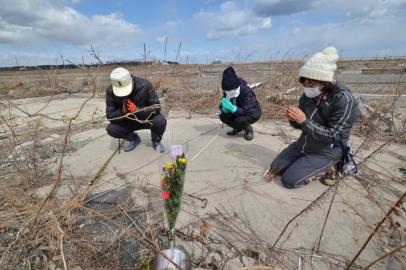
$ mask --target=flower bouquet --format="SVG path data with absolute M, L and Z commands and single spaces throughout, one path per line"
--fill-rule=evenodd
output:
M 163 200 L 167 219 L 169 227 L 169 240 L 171 241 L 171 245 L 173 245 L 174 235 L 174 230 L 178 214 L 180 210 L 182 199 L 185 176 L 187 164 L 187 160 L 183 151 L 181 145 L 171 145 L 171 160 L 167 162 L 162 168 L 160 184 L 162 190 L 161 192 L 161 196 Z

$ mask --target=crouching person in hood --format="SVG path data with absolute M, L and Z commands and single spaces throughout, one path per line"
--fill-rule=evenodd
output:
M 235 71 L 232 67 L 228 67 L 223 71 L 222 83 L 223 97 L 220 106 L 221 113 L 219 116 L 221 121 L 232 128 L 232 130 L 226 133 L 231 136 L 235 135 L 242 131 L 245 133 L 243 135 L 246 140 L 252 140 L 254 136 L 252 124 L 259 120 L 261 116 L 261 109 L 254 93 L 247 85 L 246 81 L 237 77 Z
M 111 137 L 124 139 L 128 141 L 128 145 L 124 146 L 124 151 L 131 151 L 142 141 L 135 131 L 145 129 L 151 130 L 151 139 L 154 150 L 158 148 L 162 152 L 166 151 L 161 143 L 161 140 L 166 128 L 167 121 L 160 112 L 160 103 L 157 95 L 152 85 L 148 80 L 132 76 L 129 71 L 120 67 L 113 70 L 110 75 L 111 84 L 106 91 L 106 115 L 110 123 L 107 127 L 107 132 Z
M 351 128 L 358 118 L 359 112 L 357 101 L 346 86 L 333 80 L 334 73 L 337 68 L 336 64 L 338 57 L 335 47 L 329 47 L 314 55 L 299 69 L 299 81 L 305 89 L 299 100 L 299 106 L 292 106 L 284 109 L 285 116 L 293 127 L 302 131 L 299 139 L 288 146 L 275 158 L 270 167 L 270 173 L 280 175 L 283 185 L 288 188 L 295 188 L 303 186 L 312 180 L 321 180 L 326 184 L 334 185 L 337 179 L 336 164 L 343 158 L 343 153 L 350 135 Z

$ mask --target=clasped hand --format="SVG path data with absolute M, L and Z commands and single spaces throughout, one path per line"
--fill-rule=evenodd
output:
M 291 106 L 283 108 L 285 116 L 288 120 L 296 122 L 299 124 L 303 124 L 306 120 L 306 116 L 303 111 L 299 108 L 295 106 Z
M 127 113 L 128 112 L 133 113 L 137 111 L 137 107 L 129 98 L 126 103 L 123 104 L 123 112 Z
M 229 99 L 225 98 L 223 98 L 221 102 L 221 107 L 223 112 L 225 113 L 232 112 L 230 113 L 235 113 L 237 110 L 237 106 L 232 104 Z

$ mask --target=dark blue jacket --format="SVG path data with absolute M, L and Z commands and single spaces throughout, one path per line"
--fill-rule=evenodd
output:
M 130 99 L 134 103 L 135 103 L 138 109 L 142 109 L 156 104 L 160 104 L 159 99 L 152 84 L 148 80 L 132 76 L 133 80 L 133 89 L 129 96 L 125 97 L 118 97 L 114 95 L 111 84 L 106 90 L 106 117 L 109 119 L 120 117 L 125 115 L 126 113 L 123 112 L 123 107 L 126 103 L 126 100 Z M 143 120 L 147 118 L 151 113 L 155 115 L 160 113 L 160 108 L 148 108 L 136 113 L 137 117 Z M 110 121 L 113 122 L 119 122 L 125 119 L 121 119 Z
M 230 100 L 233 104 L 237 106 L 237 110 L 234 115 L 238 117 L 241 116 L 250 116 L 255 118 L 259 118 L 261 114 L 261 110 L 260 105 L 256 98 L 255 94 L 249 86 L 248 86 L 246 81 L 242 79 L 240 79 L 240 93 L 238 97 L 237 98 L 233 98 Z M 227 97 L 225 93 L 223 93 L 223 97 Z M 219 107 L 221 111 L 221 103 Z

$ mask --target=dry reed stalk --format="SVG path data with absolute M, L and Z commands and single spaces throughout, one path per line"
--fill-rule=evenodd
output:
M 182 82 L 178 81 L 177 86 L 175 90 L 182 95 L 183 95 L 182 99 L 177 100 L 178 105 L 176 105 L 176 101 L 173 106 L 179 106 L 176 108 L 185 108 L 189 109 L 193 106 L 200 108 L 209 108 L 217 109 L 217 105 L 219 99 L 210 99 L 205 95 L 200 93 L 196 93 L 192 87 L 187 86 L 186 92 L 178 89 L 182 89 Z M 258 240 L 256 235 L 252 234 L 249 227 L 247 228 L 248 225 L 241 222 L 238 224 L 230 225 L 230 230 L 236 231 L 236 234 L 242 235 L 247 243 L 254 243 L 258 246 L 263 245 L 262 249 L 266 248 L 266 243 Z M 37 227 L 48 228 L 53 229 L 52 233 L 55 239 L 61 239 L 60 232 L 61 231 L 57 230 L 56 231 L 55 222 L 49 222 L 49 218 L 52 221 L 52 217 L 47 217 L 44 213 L 49 209 L 53 209 L 53 205 L 52 208 L 49 203 L 44 206 L 44 210 L 39 213 L 41 218 L 47 218 L 47 220 L 42 220 L 38 222 Z M 291 100 L 287 99 L 281 101 L 279 100 L 267 102 L 263 107 L 268 106 L 264 109 L 267 110 L 264 115 L 270 113 L 270 109 L 280 108 L 286 104 L 290 104 Z M 25 227 L 17 227 L 22 229 L 17 235 L 17 240 L 21 239 L 20 237 L 23 236 L 23 239 L 20 244 L 26 244 L 24 241 L 27 239 L 25 234 L 23 231 Z M 59 252 L 55 254 L 58 254 L 62 248 L 59 240 L 57 244 L 56 241 L 49 244 L 57 248 L 52 252 Z M 76 204 L 76 207 L 80 207 L 81 203 L 80 198 L 76 197 L 74 198 L 78 199 L 72 202 L 72 205 Z M 31 213 L 27 214 L 28 217 L 32 216 L 32 211 L 38 209 L 38 204 L 41 202 L 37 202 L 31 209 Z M 64 239 L 67 239 L 69 232 L 64 226 L 67 224 L 61 224 L 61 228 L 64 228 L 66 234 L 64 234 Z M 278 76 L 283 77 L 289 76 L 287 71 L 281 71 Z M 138 228 L 133 232 L 129 232 L 129 234 L 138 233 L 142 232 L 144 230 Z M 57 215 L 61 217 L 65 217 L 66 213 L 61 214 L 55 211 L 54 215 Z M 226 238 L 224 241 L 224 245 L 229 245 L 230 240 Z M 376 136 L 377 132 L 371 131 L 370 137 Z M 96 250 L 96 248 L 91 246 L 91 244 L 87 243 L 90 249 Z M 280 254 L 276 254 L 273 249 L 273 256 L 283 256 Z M 221 91 L 218 91 L 213 94 L 217 95 L 221 94 Z M 72 242 L 79 241 L 76 239 L 68 239 Z M 272 87 L 272 91 L 276 91 L 276 86 Z M 185 102 L 189 100 L 191 99 L 194 101 L 189 103 Z M 153 247 L 157 246 L 156 242 L 152 242 L 154 243 Z M 292 80 L 297 77 L 292 75 Z M 184 104 L 179 105 L 181 100 Z M 33 113 L 34 115 L 40 113 L 40 112 Z M 211 241 L 209 236 L 208 241 L 209 243 Z M 48 227 L 42 225 L 46 223 Z M 277 103 L 273 106 L 272 102 Z M 39 238 L 43 237 L 40 233 Z M 66 259 L 70 262 L 68 256 Z M 281 85 L 284 82 L 280 82 Z M 260 92 L 257 92 L 259 96 Z M 77 196 L 83 196 L 81 194 Z M 127 211 L 122 209 L 121 211 Z M 53 228 L 49 227 L 53 225 Z M 243 252 L 240 249 L 239 252 Z M 106 253 L 105 256 L 109 256 Z M 54 81 L 50 83 L 55 83 Z M 261 91 L 263 89 L 258 89 Z M 325 222 L 326 224 L 327 216 Z M 55 87 L 57 87 L 56 83 Z
M 331 186 L 327 189 L 313 201 L 307 206 L 292 218 L 290 219 L 281 232 L 272 246 L 272 249 L 274 249 L 281 238 L 290 224 L 299 217 L 305 213 L 309 212 L 310 211 L 315 207 L 317 206 L 328 197 L 331 191 L 334 187 L 335 186 Z
M 346 268 L 346 269 L 350 269 L 350 268 L 356 260 L 360 255 L 367 245 L 372 238 L 384 222 L 391 214 L 392 212 L 396 210 L 402 205 L 403 201 L 406 196 L 406 192 L 404 192 L 402 196 L 397 200 L 389 210 L 382 218 L 378 223 L 373 231 L 369 236 L 365 242 L 357 253 L 354 257 L 350 262 Z
M 334 200 L 336 194 L 338 189 L 339 183 L 339 182 L 335 185 L 335 189 L 330 203 L 329 206 L 323 225 L 320 235 L 317 247 L 315 251 L 315 253 L 318 253 L 320 246 L 323 235 L 327 221 L 329 217 L 330 211 L 332 207 Z
M 388 252 L 375 260 L 369 264 L 363 269 L 366 270 L 370 268 L 377 263 L 382 260 L 398 251 L 402 249 L 406 248 L 406 245 L 402 245 Z

